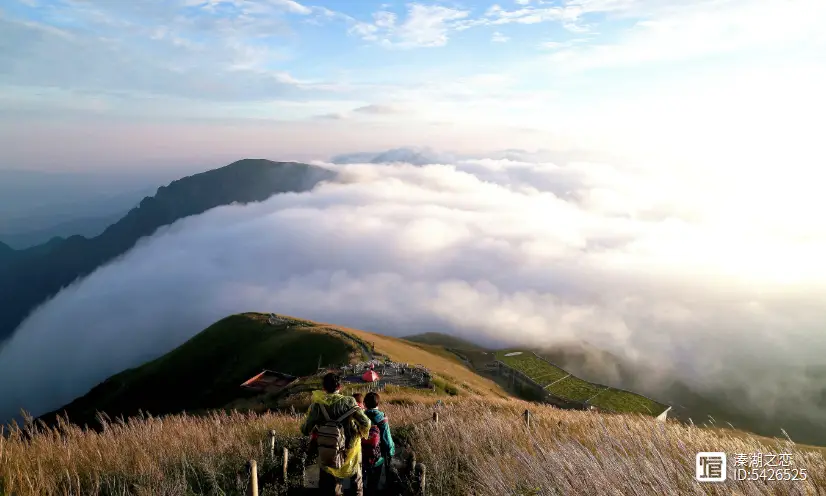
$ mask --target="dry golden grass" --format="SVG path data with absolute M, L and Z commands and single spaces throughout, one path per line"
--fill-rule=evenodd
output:
M 647 416 L 607 415 L 588 412 L 561 410 L 518 401 L 464 399 L 448 403 L 441 411 L 439 424 L 425 423 L 413 428 L 410 438 L 418 457 L 427 464 L 430 490 L 435 494 L 513 495 L 520 494 L 625 494 L 675 494 L 782 494 L 824 494 L 826 487 L 826 464 L 820 450 L 803 449 L 788 442 L 767 442 L 756 438 L 685 426 L 676 422 L 660 423 Z M 698 451 L 722 451 L 728 453 L 792 453 L 795 466 L 808 468 L 808 481 L 769 482 L 729 481 L 718 484 L 700 484 L 694 480 L 694 459 Z M 387 409 L 397 425 L 425 416 L 431 409 L 418 405 Z M 526 407 L 533 413 L 529 432 L 520 416 Z
M 820 452 L 803 449 L 788 442 L 773 442 L 670 422 L 659 423 L 649 417 L 612 415 L 560 410 L 523 401 L 467 397 L 443 397 L 439 424 L 432 423 L 433 397 L 407 395 L 397 392 L 383 396 L 384 408 L 400 443 L 405 440 L 428 469 L 429 494 L 437 495 L 622 494 L 808 495 L 823 494 L 826 487 L 826 464 Z M 116 495 L 241 494 L 245 485 L 243 466 L 250 457 L 259 461 L 263 473 L 273 468 L 266 459 L 266 439 L 271 428 L 279 432 L 279 445 L 297 443 L 299 417 L 282 414 L 214 414 L 204 417 L 178 416 L 136 419 L 110 425 L 100 434 L 69 426 L 29 434 L 16 430 L 0 442 L 0 493 L 19 495 Z M 791 452 L 796 467 L 806 467 L 810 478 L 803 482 L 727 482 L 720 484 L 700 484 L 694 481 L 694 457 L 697 451 L 724 451 L 728 453 Z M 532 429 L 528 431 L 520 414 L 527 408 L 532 412 Z M 275 486 L 262 484 L 262 496 L 280 493 Z
M 263 442 L 274 429 L 282 442 L 296 438 L 296 419 L 286 415 L 268 415 L 215 413 L 204 417 L 178 415 L 159 418 L 148 417 L 131 419 L 127 422 L 108 423 L 102 432 L 87 431 L 64 423 L 53 429 L 13 429 L 0 439 L 0 495 L 123 495 L 239 494 L 246 485 L 243 468 L 246 461 L 251 459 L 264 460 Z
M 387 356 L 393 361 L 414 364 L 424 364 L 431 371 L 454 383 L 461 389 L 468 390 L 467 386 L 462 388 L 462 383 L 466 384 L 475 394 L 487 397 L 494 397 L 505 398 L 509 396 L 500 386 L 493 381 L 483 377 L 471 370 L 458 359 L 434 353 L 426 350 L 400 339 L 372 333 L 365 331 L 328 324 L 322 324 L 349 333 L 365 341 L 374 343 L 376 351 Z

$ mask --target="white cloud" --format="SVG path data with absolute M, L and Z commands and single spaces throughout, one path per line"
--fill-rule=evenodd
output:
M 821 224 L 796 224 L 794 210 L 768 218 L 754 204 L 735 210 L 745 184 L 731 180 L 723 192 L 673 175 L 593 163 L 527 162 L 528 155 L 513 151 L 510 158 L 459 159 L 452 165 L 341 165 L 342 180 L 303 194 L 278 195 L 261 204 L 223 207 L 163 229 L 121 258 L 65 290 L 34 312 L 0 353 L 0 376 L 26 379 L 2 382 L 3 414 L 20 405 L 39 413 L 74 398 L 107 376 L 169 350 L 220 317 L 237 311 L 273 311 L 398 334 L 428 330 L 446 331 L 482 342 L 545 344 L 580 338 L 658 368 L 654 377 L 666 381 L 676 375 L 698 387 L 713 388 L 723 384 L 746 390 L 747 405 L 766 414 L 792 403 L 797 411 L 822 424 L 826 412 L 812 400 L 822 384 L 809 382 L 797 368 L 821 364 L 826 348 L 824 297 L 826 233 Z M 790 220 L 800 236 L 787 237 Z
M 499 5 L 495 5 L 486 12 L 487 20 L 479 21 L 488 24 L 508 24 L 512 23 L 521 24 L 535 24 L 543 22 L 562 20 L 565 16 L 565 9 L 558 7 L 540 8 L 530 7 L 526 7 L 511 11 L 503 9 Z
M 206 10 L 215 11 L 218 6 L 224 5 L 234 7 L 241 9 L 243 13 L 252 13 L 271 12 L 275 10 L 283 11 L 295 14 L 306 15 L 313 13 L 313 9 L 302 4 L 294 0 L 247 0 L 246 2 L 235 0 L 182 0 L 180 3 L 185 6 L 192 7 L 199 7 Z
M 590 28 L 581 23 L 584 17 L 593 14 L 611 14 L 635 12 L 639 13 L 663 3 L 655 0 L 569 0 L 562 2 L 537 1 L 533 6 L 529 0 L 516 2 L 518 7 L 514 9 L 507 9 L 496 3 L 488 8 L 483 18 L 473 20 L 472 24 L 494 25 L 507 24 L 536 24 L 546 22 L 558 22 L 568 30 L 576 32 L 584 32 Z
M 360 116 L 365 117 L 369 116 L 375 118 L 389 117 L 408 112 L 408 110 L 398 105 L 380 104 L 369 104 L 355 108 L 350 111 L 345 111 L 322 114 L 316 117 L 324 119 L 341 120 L 354 118 Z
M 505 35 L 500 32 L 497 31 L 492 34 L 491 41 L 495 43 L 504 43 L 509 41 L 510 39 L 509 37 Z
M 450 31 L 456 28 L 455 22 L 468 17 L 469 11 L 456 9 L 435 5 L 426 5 L 413 3 L 408 6 L 407 16 L 402 23 L 398 23 L 396 15 L 390 12 L 380 11 L 373 14 L 374 19 L 373 23 L 358 22 L 350 28 L 350 33 L 358 36 L 367 41 L 378 43 L 389 48 L 441 47 L 447 43 Z
M 337 120 L 344 120 L 348 118 L 348 114 L 340 112 L 336 113 L 331 113 L 323 114 L 316 117 L 320 119 Z
M 580 43 L 587 41 L 587 38 L 576 38 L 572 39 L 563 41 L 549 41 L 543 42 L 539 44 L 539 48 L 550 50 L 556 50 L 565 48 L 569 48 Z
M 288 11 L 288 12 L 305 15 L 311 14 L 313 11 L 312 9 L 299 3 L 294 0 L 267 0 L 274 6 L 282 8 Z
M 820 28 L 820 20 L 826 18 L 826 4 L 817 0 L 800 0 L 792 5 L 784 0 L 767 0 L 759 3 L 746 0 L 732 0 L 725 2 L 705 2 L 681 4 L 655 10 L 640 20 L 614 43 L 584 46 L 554 54 L 550 61 L 572 68 L 582 69 L 594 67 L 619 66 L 662 61 L 670 61 L 756 49 L 771 50 L 797 46 L 809 49 L 826 44 L 826 38 Z
M 405 110 L 396 105 L 380 104 L 370 104 L 354 109 L 353 112 L 357 113 L 379 115 L 383 115 L 396 114 L 404 112 Z
M 256 2 L 228 3 L 242 10 L 238 15 L 227 16 L 208 13 L 194 16 L 179 16 L 183 3 L 151 4 L 96 2 L 74 2 L 70 13 L 55 6 L 54 15 L 65 15 L 84 25 L 83 30 L 68 23 L 60 29 L 45 23 L 0 16 L 0 43 L 20 47 L 19 51 L 0 53 L 0 64 L 7 68 L 0 77 L 0 86 L 9 91 L 22 87 L 49 93 L 56 87 L 68 92 L 98 92 L 100 99 L 124 98 L 119 107 L 128 106 L 128 101 L 154 95 L 157 99 L 176 98 L 216 102 L 268 100 L 282 98 L 303 98 L 308 91 L 319 92 L 354 93 L 364 88 L 326 80 L 301 78 L 284 68 L 293 56 L 283 37 L 290 31 L 281 13 L 306 13 L 306 7 L 297 3 L 261 0 Z M 192 8 L 207 9 L 217 3 L 193 2 Z M 317 15 L 326 15 L 314 8 Z

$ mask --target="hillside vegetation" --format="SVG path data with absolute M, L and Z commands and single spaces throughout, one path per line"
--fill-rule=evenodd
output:
M 373 344 L 378 352 L 397 362 L 424 365 L 432 372 L 449 381 L 464 391 L 480 396 L 505 398 L 509 397 L 508 393 L 492 380 L 481 376 L 467 366 L 455 355 L 439 347 L 430 348 L 413 344 L 402 339 L 376 334 L 361 330 L 326 324 L 324 325 L 343 331 Z
M 225 318 L 211 326 L 168 354 L 134 369 L 130 369 L 111 377 L 84 395 L 62 408 L 41 418 L 52 423 L 58 414 L 65 412 L 71 421 L 82 424 L 94 422 L 96 411 L 104 412 L 111 417 L 136 415 L 140 410 L 156 415 L 222 407 L 242 394 L 239 385 L 263 369 L 271 369 L 294 375 L 315 374 L 321 358 L 322 365 L 345 363 L 357 358 L 365 358 L 361 349 L 352 341 L 326 328 L 317 326 L 308 321 L 290 319 L 290 325 L 271 326 L 263 314 L 248 313 Z
M 544 387 L 545 391 L 557 397 L 575 402 L 583 403 L 618 413 L 640 413 L 650 415 L 657 415 L 663 412 L 667 406 L 638 394 L 586 381 L 573 375 L 530 352 L 519 352 L 515 350 L 504 350 L 496 353 L 496 359 L 521 372 Z M 516 356 L 512 353 L 521 353 Z
M 489 350 L 470 341 L 460 338 L 437 332 L 429 332 L 403 337 L 405 340 L 423 344 L 439 346 L 446 348 L 451 348 L 459 350 L 484 352 Z
M 309 392 L 320 387 L 319 378 L 314 376 L 318 366 L 340 365 L 368 359 L 370 352 L 397 362 L 424 365 L 433 373 L 438 392 L 450 395 L 468 394 L 497 397 L 508 397 L 507 393 L 493 382 L 474 373 L 454 355 L 437 346 L 431 349 L 399 339 L 333 325 L 280 316 L 284 324 L 272 325 L 268 323 L 268 314 L 246 313 L 228 317 L 217 322 L 172 351 L 153 361 L 110 377 L 83 396 L 62 407 L 39 418 L 52 426 L 60 415 L 66 415 L 72 423 L 95 425 L 98 410 L 112 418 L 135 415 L 142 412 L 158 415 L 223 408 L 241 408 L 263 411 L 279 405 L 292 404 L 302 408 L 309 399 Z M 297 376 L 308 376 L 298 381 L 289 391 L 277 398 L 263 397 L 251 398 L 238 386 L 265 368 Z M 400 395 L 429 395 L 421 391 L 402 391 Z M 282 396 L 293 395 L 287 403 Z
M 483 365 L 495 359 L 524 374 L 542 386 L 549 393 L 565 400 L 581 403 L 586 401 L 591 405 L 607 410 L 620 413 L 641 413 L 651 415 L 657 415 L 665 410 L 667 406 L 638 394 L 589 382 L 572 374 L 530 351 L 512 349 L 492 351 L 465 340 L 441 333 L 431 332 L 406 337 L 403 339 L 417 343 L 426 350 L 435 352 L 451 350 L 453 354 L 466 360 L 480 373 L 484 373 Z M 522 391 L 522 395 L 528 400 L 537 395 L 532 391 Z M 521 354 L 508 356 L 513 351 Z M 516 388 L 517 393 L 525 388 Z

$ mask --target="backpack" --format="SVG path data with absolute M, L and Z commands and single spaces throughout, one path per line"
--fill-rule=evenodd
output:
M 370 428 L 368 437 L 362 440 L 361 444 L 363 463 L 366 467 L 373 467 L 381 457 L 381 437 L 379 428 L 377 424 L 373 424 Z
M 317 441 L 318 445 L 318 460 L 321 465 L 337 469 L 342 467 L 345 458 L 347 449 L 346 444 L 346 435 L 344 426 L 342 422 L 358 410 L 357 407 L 352 408 L 336 419 L 331 419 L 324 405 L 318 404 L 320 408 L 325 420 L 317 427 L 318 437 Z

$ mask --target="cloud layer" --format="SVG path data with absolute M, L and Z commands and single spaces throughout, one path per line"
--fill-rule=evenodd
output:
M 790 218 L 741 215 L 731 208 L 724 212 L 714 190 L 656 176 L 649 171 L 590 163 L 553 164 L 544 157 L 514 150 L 496 158 L 454 159 L 453 163 L 422 165 L 390 163 L 328 165 L 340 171 L 340 181 L 324 184 L 309 193 L 278 195 L 261 204 L 221 207 L 160 230 L 123 257 L 63 291 L 36 311 L 0 353 L 0 376 L 20 378 L 0 385 L 0 417 L 7 418 L 23 407 L 37 414 L 69 402 L 108 376 L 169 351 L 217 319 L 239 311 L 272 311 L 399 335 L 424 331 L 442 331 L 490 344 L 549 345 L 579 339 L 644 364 L 663 381 L 676 376 L 699 388 L 714 390 L 722 384 L 741 390 L 748 404 L 768 414 L 791 402 L 810 419 L 826 417 L 814 398 L 822 384 L 796 371 L 822 364 L 826 351 L 825 266 L 820 260 L 826 244 L 826 233 Z

